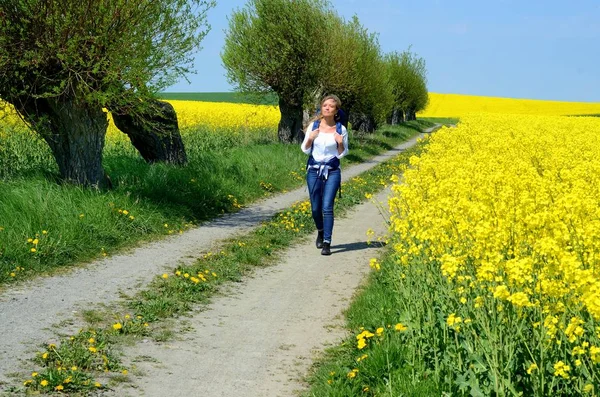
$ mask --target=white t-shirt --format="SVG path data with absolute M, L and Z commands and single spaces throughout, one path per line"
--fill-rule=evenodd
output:
M 348 152 L 348 133 L 346 128 L 342 125 L 342 134 L 344 147 L 344 151 L 338 155 L 337 144 L 335 140 L 335 135 L 338 133 L 335 130 L 331 133 L 320 132 L 316 139 L 313 142 L 312 147 L 305 148 L 305 144 L 307 143 L 310 132 L 312 132 L 313 123 L 310 124 L 305 132 L 305 138 L 301 145 L 301 148 L 303 152 L 309 155 L 312 153 L 314 159 L 318 162 L 326 162 L 330 160 L 334 157 L 341 158 L 345 156 Z

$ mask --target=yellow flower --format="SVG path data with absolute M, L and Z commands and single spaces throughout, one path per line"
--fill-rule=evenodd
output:
M 95 347 L 91 346 L 87 348 L 89 349 L 88 350 L 92 353 L 96 353 L 97 351 L 97 349 Z
M 401 323 L 397 323 L 394 328 L 397 332 L 398 331 L 402 332 L 407 330 L 408 328 L 404 325 Z
M 121 330 L 122 328 L 122 324 L 118 322 L 118 323 L 113 324 L 113 327 L 112 325 L 113 330 Z
M 36 248 L 32 248 L 31 247 L 30 252 L 35 253 L 37 251 Z
M 568 374 L 568 373 L 571 369 L 569 365 L 567 365 L 562 361 L 560 361 L 555 364 L 554 363 L 554 367 L 555 373 L 554 371 L 554 376 L 559 376 L 565 379 L 569 379 L 570 378 Z
M 357 344 L 357 348 L 360 350 L 366 347 L 366 342 L 364 338 L 359 338 Z
M 593 392 L 594 388 L 593 384 L 586 384 L 584 387 L 583 391 L 587 393 Z
M 38 245 L 39 241 L 37 238 L 33 240 L 32 243 L 32 244 L 37 245 Z
M 531 375 L 533 371 L 537 370 L 538 368 L 538 366 L 534 363 L 532 363 L 527 370 L 527 373 Z
M 168 279 L 169 275 L 166 273 L 165 272 L 162 276 L 163 279 Z
M 380 328 L 377 328 L 375 333 L 376 333 L 377 336 L 381 336 L 383 334 L 384 330 L 384 328 L 382 327 L 378 327 Z
M 47 386 L 49 382 L 48 381 L 44 379 L 44 380 L 41 381 L 40 384 L 42 387 L 46 387 Z
M 102 387 L 101 383 L 97 382 L 95 382 L 94 386 L 98 388 Z
M 55 390 L 60 391 L 64 389 L 65 388 L 61 385 L 59 385 L 55 387 Z
M 71 369 L 71 371 L 77 371 L 78 369 L 78 367 L 76 366 L 72 366 Z
M 94 338 L 90 338 L 89 337 L 88 342 L 91 344 L 95 343 L 95 339 Z
M 128 374 L 128 370 L 126 369 L 125 368 L 122 372 L 123 375 L 127 375 Z
M 48 353 L 46 352 L 42 354 L 42 359 L 47 359 L 48 357 Z

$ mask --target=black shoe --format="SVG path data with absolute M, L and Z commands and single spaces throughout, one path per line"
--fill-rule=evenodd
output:
M 321 255 L 331 255 L 330 244 L 329 242 L 324 242 L 323 245 L 321 253 Z
M 324 237 L 323 231 L 318 231 L 318 235 L 316 241 L 316 248 L 321 249 L 323 246 L 323 235 Z

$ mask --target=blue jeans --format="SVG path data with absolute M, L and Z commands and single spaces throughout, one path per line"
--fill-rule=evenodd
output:
M 307 175 L 307 184 L 309 192 L 313 218 L 317 229 L 324 232 L 323 241 L 331 243 L 332 239 L 332 233 L 334 221 L 334 200 L 341 183 L 341 171 L 339 168 L 329 172 L 327 180 L 318 176 L 318 171 L 313 168 L 309 168 Z

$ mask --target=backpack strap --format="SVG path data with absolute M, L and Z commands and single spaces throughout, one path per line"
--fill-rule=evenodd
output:
M 342 123 L 338 121 L 337 123 L 336 121 L 336 131 L 339 135 L 343 135 L 342 130 Z M 318 119 L 313 122 L 312 132 L 313 131 L 319 128 L 320 124 L 320 119 Z

